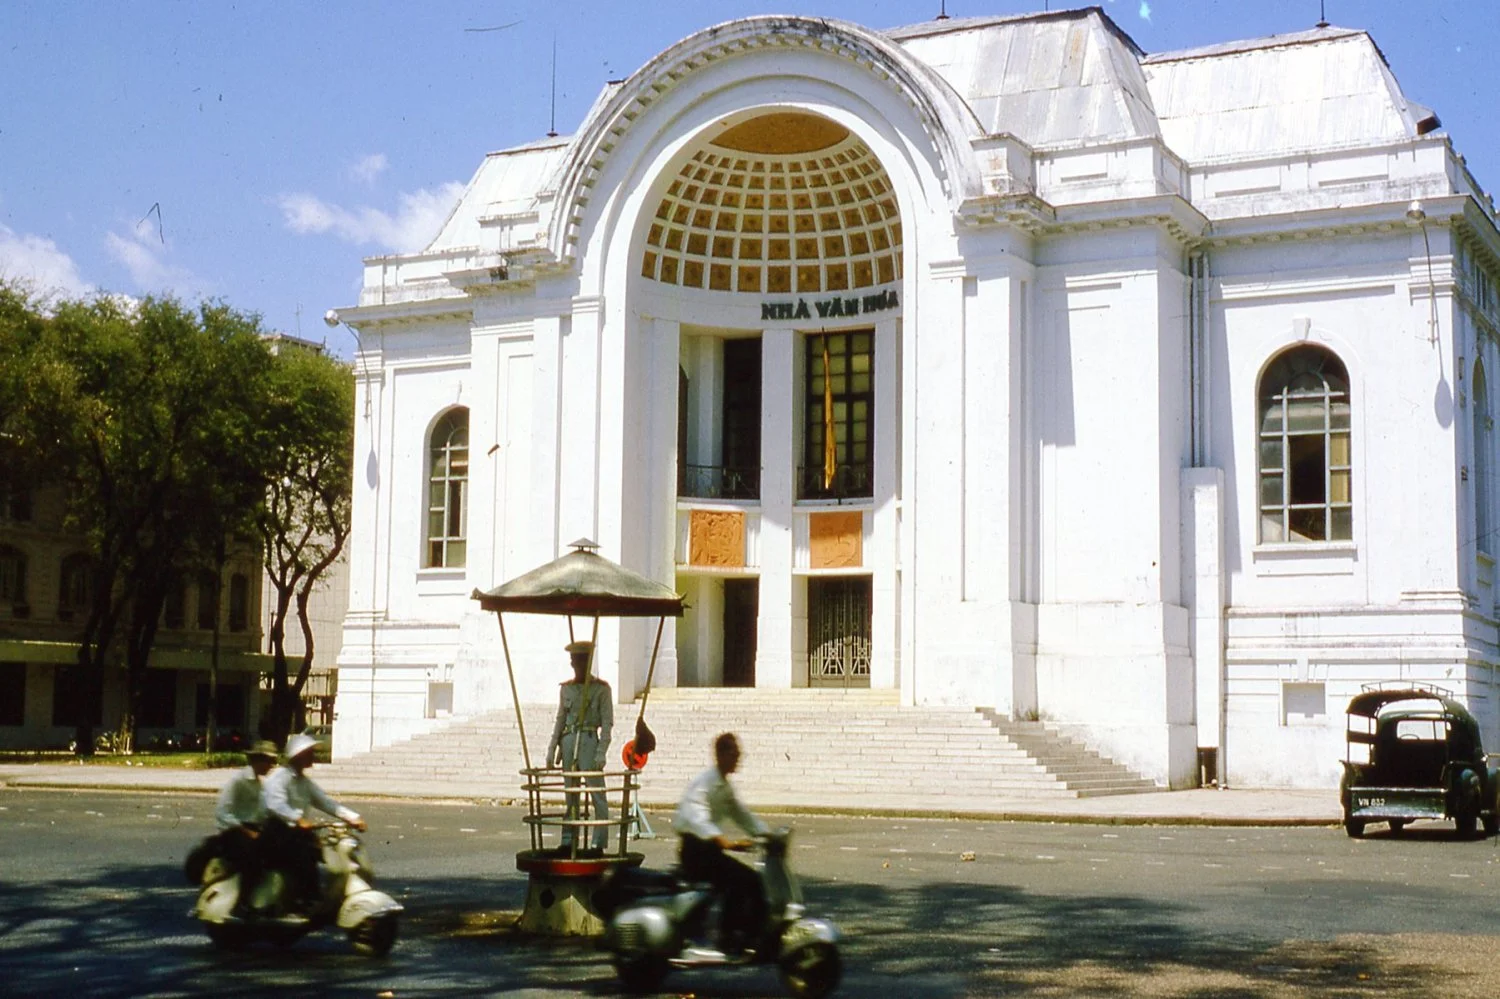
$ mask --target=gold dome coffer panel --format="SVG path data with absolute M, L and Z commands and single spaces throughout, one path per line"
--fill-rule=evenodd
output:
M 863 288 L 894 282 L 901 276 L 902 222 L 888 175 L 865 145 L 836 123 L 804 114 L 763 115 L 725 131 L 719 138 L 747 148 L 733 148 L 705 142 L 678 171 L 649 224 L 641 275 L 663 283 L 706 290 L 757 293 L 811 293 Z M 834 144 L 812 151 L 783 153 L 760 150 L 799 149 L 811 135 Z

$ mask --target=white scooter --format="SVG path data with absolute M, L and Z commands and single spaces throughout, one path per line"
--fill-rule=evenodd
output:
M 632 992 L 653 992 L 670 970 L 775 963 L 788 992 L 797 999 L 820 999 L 835 990 L 841 978 L 840 931 L 830 920 L 806 916 L 801 890 L 787 860 L 791 830 L 784 827 L 757 839 L 765 854 L 758 867 L 768 904 L 768 918 L 754 949 L 732 956 L 709 942 L 716 896 L 707 886 L 684 884 L 669 874 L 620 867 L 594 899 L 607 921 L 604 944 L 611 953 L 622 984 Z
M 334 924 L 346 931 L 357 952 L 376 957 L 385 956 L 393 948 L 398 932 L 398 915 L 404 907 L 385 893 L 372 887 L 373 874 L 360 841 L 349 824 L 333 822 L 315 827 L 322 852 L 317 902 L 304 911 L 292 911 L 286 901 L 291 897 L 289 879 L 283 871 L 271 867 L 263 871 L 241 916 L 235 909 L 240 897 L 241 876 L 225 858 L 213 855 L 202 868 L 202 888 L 191 914 L 202 922 L 210 939 L 218 946 L 231 950 L 261 939 L 284 946 L 321 927 Z

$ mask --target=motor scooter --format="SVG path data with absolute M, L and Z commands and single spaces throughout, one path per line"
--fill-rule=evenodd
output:
M 271 867 L 263 871 L 245 905 L 236 911 L 241 889 L 241 875 L 224 856 L 214 855 L 202 866 L 201 890 L 191 915 L 201 921 L 210 939 L 221 948 L 233 949 L 261 939 L 284 947 L 322 926 L 335 925 L 346 931 L 357 953 L 378 957 L 388 954 L 398 935 L 398 917 L 404 907 L 387 894 L 372 887 L 374 875 L 359 838 L 348 824 L 339 821 L 314 826 L 321 852 L 318 893 L 314 903 L 300 908 L 291 906 L 291 884 L 285 871 Z
M 607 922 L 604 940 L 622 984 L 632 992 L 653 992 L 671 970 L 774 963 L 788 992 L 797 999 L 820 999 L 835 990 L 842 974 L 838 927 L 830 921 L 806 915 L 800 886 L 788 863 L 791 829 L 782 828 L 757 838 L 763 857 L 756 867 L 767 898 L 767 920 L 754 947 L 731 955 L 712 942 L 717 895 L 709 885 L 684 883 L 671 873 L 619 868 L 594 898 Z

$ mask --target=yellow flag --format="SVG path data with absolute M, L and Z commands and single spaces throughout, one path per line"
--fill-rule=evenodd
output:
M 830 368 L 830 355 L 828 345 L 828 338 L 825 334 L 823 338 L 823 368 L 825 385 L 823 406 L 824 412 L 824 461 L 823 474 L 825 491 L 831 488 L 837 471 L 837 450 L 836 431 L 833 407 L 832 375 Z

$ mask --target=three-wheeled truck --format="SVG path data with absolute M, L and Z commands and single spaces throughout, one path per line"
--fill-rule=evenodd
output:
M 1500 777 L 1483 750 L 1478 724 L 1468 710 L 1440 688 L 1422 684 L 1404 684 L 1399 687 L 1367 686 L 1349 702 L 1346 713 L 1346 753 L 1340 790 L 1344 827 L 1349 837 L 1362 837 L 1368 822 L 1387 822 L 1393 834 L 1398 833 L 1411 821 L 1429 819 L 1454 821 L 1459 838 L 1472 837 L 1479 822 L 1490 836 L 1500 829 L 1500 808 L 1496 808 Z

